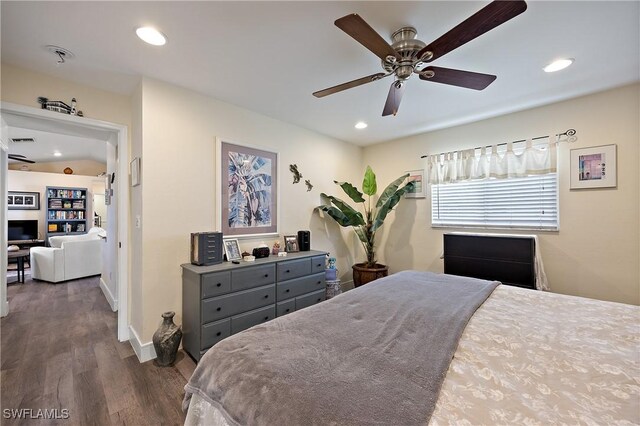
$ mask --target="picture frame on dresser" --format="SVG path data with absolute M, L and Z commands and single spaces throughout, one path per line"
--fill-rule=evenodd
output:
M 278 153 L 260 147 L 248 146 L 236 143 L 220 138 L 216 138 L 216 180 L 218 188 L 216 192 L 217 218 L 218 227 L 225 236 L 238 237 L 244 237 L 278 235 L 279 203 L 279 168 Z
M 227 261 L 241 260 L 242 256 L 240 248 L 238 239 L 223 239 L 223 245 Z
M 40 210 L 40 192 L 8 191 L 8 198 L 7 202 L 8 210 Z
M 290 253 L 295 252 L 299 252 L 299 245 L 298 240 L 296 235 L 286 235 L 284 237 L 285 251 Z

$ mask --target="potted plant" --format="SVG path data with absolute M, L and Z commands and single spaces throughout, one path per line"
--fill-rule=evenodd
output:
M 381 277 L 388 276 L 388 266 L 376 263 L 375 244 L 375 237 L 378 230 L 383 224 L 388 214 L 398 203 L 404 194 L 413 190 L 415 185 L 413 181 L 407 182 L 404 186 L 400 187 L 408 177 L 408 173 L 391 182 L 372 205 L 372 199 L 377 193 L 376 177 L 371 167 L 367 166 L 362 185 L 362 193 L 358 188 L 347 182 L 333 182 L 341 187 L 353 202 L 361 204 L 365 215 L 339 198 L 322 193 L 321 195 L 331 203 L 318 206 L 317 209 L 321 210 L 326 213 L 340 225 L 344 227 L 352 226 L 365 251 L 367 258 L 366 262 L 353 265 L 353 278 L 355 288 Z

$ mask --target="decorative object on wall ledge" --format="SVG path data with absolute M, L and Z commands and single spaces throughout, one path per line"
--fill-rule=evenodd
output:
M 420 169 L 418 170 L 414 170 L 408 171 L 409 174 L 408 181 L 414 182 L 414 188 L 410 191 L 405 194 L 405 198 L 425 198 L 425 190 L 424 169 Z
M 140 159 L 139 157 L 135 157 L 130 163 L 131 185 L 133 187 L 140 185 Z
M 218 166 L 217 175 L 220 187 L 217 193 L 220 210 L 218 216 L 219 228 L 225 236 L 245 236 L 254 235 L 277 234 L 278 208 L 277 204 L 278 196 L 278 153 L 239 145 L 217 139 Z
M 153 336 L 152 340 L 157 357 L 155 361 L 156 364 L 163 367 L 172 365 L 175 361 L 179 345 L 182 338 L 182 332 L 181 327 L 177 326 L 173 321 L 176 312 L 170 311 L 162 314 L 163 321 Z
M 69 168 L 71 167 L 66 167 L 63 171 L 63 173 L 69 175 L 73 174 L 73 169 Z
M 45 109 L 56 112 L 83 117 L 83 112 L 77 109 L 77 103 L 76 98 L 72 98 L 71 103 L 71 107 L 66 103 L 62 101 L 51 101 L 45 97 L 38 97 L 37 100 L 41 105 L 41 109 Z
M 609 188 L 615 188 L 617 185 L 617 147 L 615 144 L 587 148 L 571 149 L 570 178 L 570 189 Z
M 8 197 L 7 204 L 9 210 L 40 210 L 40 192 L 30 192 L 8 191 Z
M 298 184 L 303 176 L 299 171 L 296 164 L 292 164 L 290 165 L 289 166 L 289 170 L 292 172 L 293 176 L 293 184 Z
M 323 193 L 320 195 L 331 202 L 328 204 L 324 204 L 315 208 L 326 213 L 340 225 L 344 227 L 351 226 L 360 240 L 367 256 L 367 261 L 353 266 L 353 272 L 354 286 L 359 286 L 388 275 L 388 266 L 377 264 L 375 250 L 375 238 L 376 232 L 383 224 L 388 214 L 400 201 L 407 192 L 412 191 L 415 185 L 413 181 L 408 181 L 401 189 L 400 186 L 409 176 L 408 172 L 388 185 L 380 195 L 375 205 L 371 206 L 371 197 L 377 195 L 377 186 L 376 177 L 370 166 L 367 166 L 363 181 L 362 192 L 348 182 L 333 182 L 341 187 L 346 194 L 356 203 L 362 204 L 364 209 L 364 215 L 337 197 L 330 196 Z M 364 195 L 368 195 L 368 200 L 365 200 Z

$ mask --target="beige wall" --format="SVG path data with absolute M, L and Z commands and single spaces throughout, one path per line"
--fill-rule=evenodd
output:
M 53 186 L 88 188 L 87 201 L 87 230 L 92 226 L 93 212 L 92 192 L 93 184 L 101 180 L 96 177 L 82 176 L 34 172 L 30 172 L 9 170 L 7 182 L 9 191 L 17 191 L 40 192 L 40 210 L 8 210 L 8 220 L 38 220 L 39 231 L 41 240 L 46 237 L 46 216 L 47 212 L 46 199 L 46 186 Z
M 38 162 L 34 164 L 14 163 L 9 165 L 9 170 L 21 170 L 26 164 L 28 171 L 52 173 L 58 173 L 63 174 L 66 167 L 73 169 L 73 175 L 96 176 L 103 172 L 106 172 L 107 167 L 106 163 L 102 163 L 94 160 L 72 160 L 70 161 L 48 162 Z
M 640 225 L 638 165 L 640 161 L 639 145 L 640 85 L 636 84 L 525 111 L 366 147 L 364 151 L 364 163 L 371 165 L 381 181 L 386 182 L 408 170 L 426 167 L 420 155 L 443 152 L 555 133 L 571 128 L 577 129 L 578 141 L 572 144 L 561 143 L 558 151 L 560 217 L 560 232 L 539 232 L 541 252 L 552 291 L 560 293 L 635 304 L 640 304 Z M 442 230 L 430 228 L 430 197 L 423 199 L 405 200 L 398 206 L 396 216 L 386 223 L 379 242 L 379 259 L 390 265 L 391 270 L 418 269 L 442 272 Z M 618 187 L 614 189 L 569 190 L 569 171 L 570 149 L 597 146 L 607 144 L 618 144 Z
M 181 321 L 181 264 L 189 261 L 189 234 L 193 232 L 217 230 L 215 195 L 218 189 L 215 177 L 215 136 L 234 142 L 279 152 L 280 234 L 291 234 L 303 229 L 311 230 L 313 248 L 330 251 L 342 260 L 338 266 L 345 274 L 354 260 L 350 254 L 353 242 L 348 233 L 345 238 L 336 225 L 319 218 L 312 210 L 320 201 L 319 192 L 335 191 L 333 179 L 344 180 L 361 179 L 361 148 L 183 89 L 145 78 L 141 88 L 142 110 L 141 114 L 142 132 L 134 127 L 133 150 L 141 153 L 142 163 L 141 206 L 133 202 L 138 210 L 131 213 L 142 217 L 142 262 L 141 266 L 143 318 L 134 319 L 133 326 L 144 341 L 148 341 L 157 327 L 162 311 L 173 310 L 177 312 L 177 322 Z M 303 175 L 316 186 L 308 193 L 303 183 L 293 185 L 288 166 L 295 162 Z M 272 246 L 275 237 L 240 240 L 241 249 L 249 250 L 262 242 Z
M 68 103 L 75 97 L 78 103 L 78 109 L 83 111 L 85 117 L 96 119 L 129 126 L 131 121 L 131 110 L 130 97 L 82 85 L 26 69 L 2 63 L 1 84 L 1 101 L 41 108 L 36 99 L 42 96 L 52 100 L 61 100 Z

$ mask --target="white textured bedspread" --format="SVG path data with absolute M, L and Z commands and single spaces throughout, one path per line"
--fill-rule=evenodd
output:
M 431 419 L 430 425 L 511 425 L 516 424 L 539 425 L 555 424 L 620 425 L 640 424 L 640 307 L 600 301 L 503 286 L 499 286 L 469 321 L 450 365 Z M 206 401 L 193 397 L 186 424 L 225 425 L 224 418 Z

